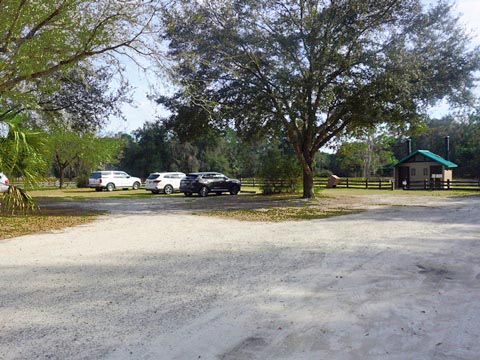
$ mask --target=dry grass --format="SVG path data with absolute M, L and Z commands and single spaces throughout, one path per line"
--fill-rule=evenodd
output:
M 259 209 L 247 209 L 224 211 L 215 211 L 196 213 L 198 215 L 215 216 L 246 221 L 276 222 L 289 221 L 295 221 L 319 219 L 355 213 L 361 211 L 358 209 L 334 208 L 323 208 L 310 206 L 308 207 L 279 207 Z
M 29 234 L 45 232 L 62 229 L 68 227 L 72 227 L 94 221 L 102 213 L 97 211 L 89 211 L 67 210 L 63 209 L 61 210 L 49 209 L 39 211 L 31 214 L 21 215 L 14 215 L 0 214 L 0 240 L 6 239 Z

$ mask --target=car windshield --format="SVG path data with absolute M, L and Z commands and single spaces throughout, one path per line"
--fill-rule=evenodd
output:
M 97 179 L 101 178 L 101 172 L 93 172 L 92 174 L 91 172 L 90 178 Z
M 156 178 L 160 177 L 160 174 L 150 174 L 147 179 L 149 180 L 158 179 Z

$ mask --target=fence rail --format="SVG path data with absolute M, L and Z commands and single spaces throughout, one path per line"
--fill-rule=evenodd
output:
M 394 190 L 394 185 L 393 181 L 389 180 L 375 179 L 364 179 L 362 180 L 345 178 L 343 181 L 343 179 L 335 186 L 338 188 L 374 189 L 383 190 Z
M 461 191 L 475 190 L 480 191 L 480 180 L 457 180 L 449 181 L 451 180 L 443 181 L 439 179 L 428 179 L 430 180 L 418 181 L 413 181 L 407 184 L 404 188 L 408 190 L 463 190 Z
M 51 180 L 47 181 L 39 182 L 36 187 L 43 188 L 58 188 L 60 183 L 59 180 Z M 77 187 L 77 182 L 71 181 L 66 181 L 62 184 L 64 188 L 73 188 Z M 23 181 L 11 181 L 11 185 L 15 185 L 15 186 L 23 188 L 28 187 Z
M 471 190 L 476 191 L 480 191 L 480 180 L 454 180 L 440 181 L 436 179 L 421 181 L 411 182 L 403 189 L 408 190 L 459 190 L 466 191 Z M 394 190 L 394 182 L 390 179 L 363 179 L 341 178 L 339 182 L 335 187 L 340 188 L 365 189 L 390 190 Z M 242 186 L 246 186 L 261 187 L 269 184 L 272 185 L 272 180 L 268 182 L 260 178 L 246 178 L 242 180 Z M 327 187 L 328 179 L 324 178 L 316 178 L 314 181 L 314 187 L 323 188 Z M 280 186 L 284 181 L 279 180 L 273 182 L 275 185 Z
M 393 182 L 387 179 L 367 179 L 361 180 L 359 179 L 341 178 L 339 183 L 334 186 L 337 188 L 349 188 L 370 189 L 393 190 Z M 280 180 L 268 181 L 268 182 L 263 179 L 259 178 L 247 178 L 241 179 L 242 183 L 242 186 L 247 186 L 260 187 L 273 184 L 280 186 L 284 181 Z M 314 181 L 314 187 L 327 187 L 329 180 L 326 178 L 315 178 Z

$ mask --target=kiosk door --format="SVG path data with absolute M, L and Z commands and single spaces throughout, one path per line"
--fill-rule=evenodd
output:
M 410 167 L 406 166 L 400 166 L 402 167 L 398 167 L 398 173 L 397 184 L 397 188 L 408 188 L 410 181 L 409 177 L 410 173 Z M 404 184 L 405 180 L 406 182 L 406 187 Z

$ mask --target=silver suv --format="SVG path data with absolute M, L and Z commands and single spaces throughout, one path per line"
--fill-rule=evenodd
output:
M 112 191 L 118 188 L 121 189 L 126 189 L 131 188 L 134 190 L 138 190 L 141 185 L 141 179 L 136 177 L 131 176 L 123 171 L 97 171 L 91 173 L 89 179 L 89 188 L 95 188 L 96 191 L 101 191 L 105 189 L 109 191 Z
M 145 187 L 146 191 L 150 191 L 155 194 L 162 192 L 166 194 L 171 194 L 175 191 L 179 191 L 180 182 L 183 177 L 185 177 L 185 174 L 181 172 L 156 172 L 150 174 L 146 180 Z

